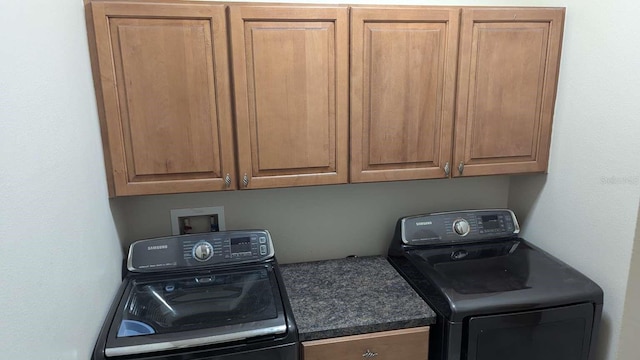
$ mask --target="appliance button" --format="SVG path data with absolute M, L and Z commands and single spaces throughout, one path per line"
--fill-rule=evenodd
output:
M 260 255 L 266 255 L 267 253 L 267 249 L 266 245 L 260 245 Z
M 266 242 L 266 237 L 262 236 L 260 237 L 259 238 L 259 243 L 261 244 L 265 244 Z

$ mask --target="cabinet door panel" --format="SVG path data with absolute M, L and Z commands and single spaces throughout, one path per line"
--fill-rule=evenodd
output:
M 241 175 L 247 174 L 248 188 L 253 188 L 345 183 L 347 179 L 347 66 L 347 8 L 327 8 L 255 7 L 231 6 L 231 13 L 235 84 L 236 90 L 238 152 Z
M 213 68 L 209 22 L 195 20 L 113 19 L 110 23 L 115 58 L 120 60 L 115 63 L 117 79 L 120 84 L 119 93 L 125 143 L 127 148 L 129 181 L 135 181 L 138 176 L 213 172 L 220 169 L 220 159 L 212 154 L 218 146 L 218 135 L 210 114 L 216 114 L 215 102 L 210 101 L 209 89 L 213 80 L 212 72 Z M 162 79 L 157 74 L 167 74 Z
M 249 76 L 255 87 L 255 105 L 250 110 L 251 124 L 256 127 L 257 161 L 253 166 L 254 172 L 277 170 L 330 167 L 335 163 L 335 136 L 335 117 L 331 116 L 335 89 L 326 82 L 336 76 L 333 62 L 334 24 L 329 22 L 307 23 L 263 23 L 249 23 L 245 25 L 252 34 L 247 47 L 253 71 Z M 285 150 L 289 156 L 282 156 Z M 284 107 L 282 100 L 287 101 Z
M 451 156 L 451 151 L 459 9 L 441 9 L 353 8 L 352 13 L 351 128 L 351 178 L 353 182 L 416 179 L 446 177 L 443 167 Z
M 223 6 L 143 4 L 128 3 L 91 3 L 96 43 L 96 60 L 100 69 L 100 105 L 104 107 L 103 119 L 116 195 L 123 195 L 218 190 L 229 188 L 224 181 L 225 174 L 234 174 L 234 168 L 225 15 Z
M 564 9 L 464 9 L 462 19 L 458 105 L 456 124 L 455 164 L 464 163 L 463 176 L 545 171 L 547 166 L 551 126 L 555 97 L 564 13 Z M 455 170 L 454 175 L 461 175 Z

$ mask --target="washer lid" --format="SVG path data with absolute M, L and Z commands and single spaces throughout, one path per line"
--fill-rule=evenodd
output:
M 409 262 L 419 271 L 417 277 L 425 277 L 432 291 L 421 291 L 423 296 L 430 297 L 432 306 L 439 307 L 439 311 L 453 321 L 459 321 L 470 315 L 487 314 L 547 307 L 583 302 L 602 303 L 602 291 L 598 285 L 574 269 L 521 239 L 514 239 L 497 242 L 451 246 L 428 249 L 418 249 L 406 251 Z
M 263 265 L 224 271 L 202 271 L 159 278 L 131 279 L 118 307 L 119 311 L 114 318 L 110 330 L 105 351 L 106 356 L 121 356 L 236 341 L 259 336 L 281 334 L 287 330 L 283 307 L 273 269 L 270 265 Z

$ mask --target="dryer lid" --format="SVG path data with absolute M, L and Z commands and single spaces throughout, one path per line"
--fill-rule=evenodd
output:
M 540 308 L 584 302 L 602 303 L 602 291 L 598 285 L 573 268 L 521 239 L 513 239 L 504 241 L 489 243 L 465 244 L 428 249 L 417 249 L 408 251 L 407 256 L 411 264 L 419 270 L 420 276 L 426 277 L 437 290 L 440 301 L 432 302 L 448 307 L 440 312 L 448 314 L 451 319 L 463 319 L 465 316 Z

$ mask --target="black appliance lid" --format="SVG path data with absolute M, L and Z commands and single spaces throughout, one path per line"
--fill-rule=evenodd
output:
M 602 291 L 598 285 L 574 269 L 521 239 L 512 239 L 503 241 L 471 244 L 463 244 L 433 248 L 408 250 L 406 254 L 409 261 L 418 271 L 437 291 L 433 294 L 426 296 L 439 297 L 430 302 L 433 306 L 448 307 L 447 309 L 439 309 L 441 314 L 448 314 L 451 321 L 462 320 L 465 316 L 538 308 L 582 302 L 593 302 L 602 303 Z
M 128 278 L 129 283 L 118 305 L 118 312 L 114 318 L 109 331 L 105 352 L 109 357 L 144 353 L 236 341 L 259 336 L 281 334 L 286 332 L 286 321 L 277 283 L 271 264 L 225 270 L 192 272 L 160 277 L 136 277 Z

